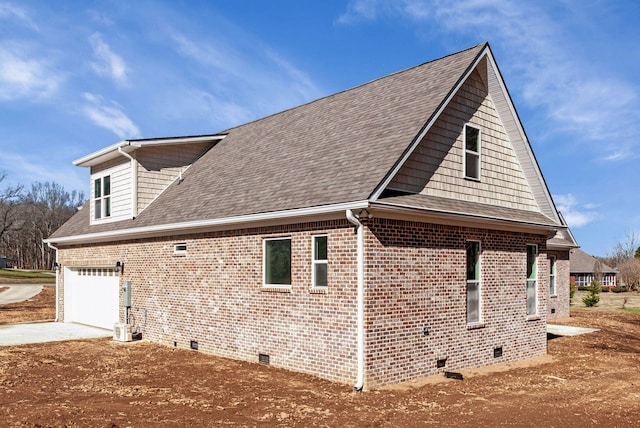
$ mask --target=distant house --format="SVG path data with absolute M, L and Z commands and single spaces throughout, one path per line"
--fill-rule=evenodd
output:
M 0 269 L 15 268 L 16 264 L 17 264 L 17 260 L 9 258 L 5 256 L 0 256 Z
M 577 286 L 589 286 L 595 277 L 594 271 L 597 259 L 578 248 L 575 248 L 570 251 L 570 276 Z M 617 283 L 617 270 L 601 262 L 601 268 L 602 277 L 601 286 L 606 287 L 615 287 Z
M 75 161 L 75 165 L 90 168 L 90 201 L 46 241 L 57 249 L 57 300 L 60 320 L 110 328 L 120 320 L 136 326 L 147 340 L 280 367 L 354 385 L 355 389 L 372 388 L 450 370 L 526 359 L 544 354 L 547 348 L 546 321 L 556 316 L 569 316 L 569 250 L 576 245 L 555 206 L 488 43 L 483 44 L 276 114 L 211 135 L 124 140 Z

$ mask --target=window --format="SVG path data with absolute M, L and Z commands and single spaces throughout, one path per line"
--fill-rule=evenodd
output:
M 327 236 L 314 236 L 312 239 L 313 244 L 312 281 L 313 287 L 328 287 L 328 272 L 327 249 Z
M 467 297 L 467 323 L 476 323 L 480 322 L 480 243 L 475 241 L 468 241 L 466 244 L 466 281 Z
M 471 179 L 478 180 L 480 179 L 480 158 L 481 136 L 480 129 L 471 126 L 467 124 L 464 128 L 465 141 L 464 142 L 464 154 L 465 158 L 464 163 L 464 176 Z
M 291 285 L 291 238 L 278 238 L 276 239 L 265 239 L 264 244 L 264 286 L 278 286 Z
M 94 218 L 96 219 L 106 218 L 111 216 L 111 193 L 110 176 L 108 175 L 94 180 Z
M 555 296 L 556 294 L 556 257 L 554 256 L 550 256 L 549 258 L 550 270 L 550 277 L 549 279 L 550 289 L 549 291 L 551 296 Z
M 537 253 L 537 245 L 527 245 L 527 284 L 526 288 L 527 304 L 527 315 L 537 315 L 537 259 L 536 261 Z

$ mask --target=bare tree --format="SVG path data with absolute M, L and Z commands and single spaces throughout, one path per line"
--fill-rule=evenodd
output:
M 17 208 L 22 200 L 22 186 L 8 186 L 1 190 L 0 191 L 0 243 L 2 243 L 5 236 L 9 233 L 20 229 L 22 225 L 21 219 L 17 212 Z M 0 184 L 6 179 L 6 172 L 0 172 Z
M 633 231 L 627 231 L 623 240 L 615 244 L 612 250 L 607 255 L 606 262 L 612 267 L 617 267 L 619 264 L 628 259 L 634 258 L 636 251 L 640 245 L 640 234 Z
M 628 289 L 634 291 L 638 291 L 640 287 L 640 259 L 633 257 L 620 263 L 617 267 L 619 276 L 622 282 L 626 285 Z

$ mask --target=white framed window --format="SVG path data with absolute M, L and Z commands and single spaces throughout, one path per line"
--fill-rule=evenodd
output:
M 481 129 L 468 124 L 465 124 L 464 129 L 464 177 L 475 180 L 480 180 L 481 162 L 480 163 L 481 149 Z
M 93 188 L 94 219 L 98 220 L 100 219 L 109 218 L 111 215 L 111 175 L 106 175 L 95 179 L 94 178 Z
M 550 271 L 549 282 L 549 292 L 551 296 L 555 296 L 557 294 L 556 287 L 556 256 L 549 256 L 549 264 L 550 268 L 549 273 Z
M 291 285 L 291 237 L 285 238 L 272 238 L 264 239 L 263 244 L 263 283 L 265 287 L 282 287 Z
M 480 256 L 480 242 L 476 241 L 466 241 L 466 280 L 467 314 L 467 324 L 478 323 L 481 321 L 481 299 Z
M 326 288 L 328 285 L 328 240 L 327 235 L 312 236 L 312 286 L 318 288 Z
M 187 244 L 185 243 L 176 243 L 178 244 L 174 244 L 174 254 L 186 254 L 187 252 Z
M 537 315 L 537 249 L 538 251 L 537 245 L 527 245 L 527 277 L 526 286 L 527 308 L 527 316 Z

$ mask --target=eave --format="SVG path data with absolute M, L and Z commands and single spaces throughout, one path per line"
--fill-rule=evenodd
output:
M 124 140 L 83 157 L 73 161 L 74 166 L 87 167 L 91 167 L 121 156 L 120 150 L 126 153 L 130 153 L 140 148 L 147 147 L 153 147 L 167 145 L 172 145 L 189 144 L 205 142 L 217 143 L 222 140 L 225 136 L 224 134 L 213 134 L 206 135 L 144 139 Z

